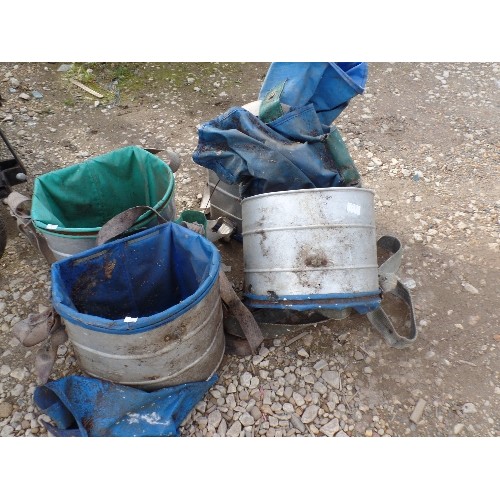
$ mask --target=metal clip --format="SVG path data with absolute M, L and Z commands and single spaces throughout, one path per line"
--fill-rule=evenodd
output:
M 227 219 L 223 217 L 219 217 L 218 219 L 214 220 L 208 220 L 207 235 L 208 239 L 213 242 L 217 241 L 221 239 L 226 242 L 229 242 L 233 233 L 235 232 L 236 226 L 232 222 Z

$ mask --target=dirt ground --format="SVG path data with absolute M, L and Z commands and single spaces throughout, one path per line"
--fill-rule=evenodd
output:
M 390 349 L 361 315 L 317 325 L 306 342 L 310 351 L 322 356 L 346 354 L 346 365 L 355 363 L 347 353 L 360 352 L 365 366 L 358 381 L 356 397 L 377 413 L 377 419 L 390 423 L 394 436 L 461 436 L 492 437 L 500 435 L 499 288 L 500 201 L 499 180 L 498 94 L 500 83 L 500 65 L 496 63 L 370 63 L 366 92 L 353 99 L 336 123 L 363 178 L 364 187 L 375 190 L 377 233 L 398 236 L 405 249 L 399 274 L 411 290 L 417 315 L 418 339 L 408 350 Z M 28 170 L 28 182 L 16 188 L 30 197 L 36 176 L 130 144 L 177 151 L 183 163 L 176 176 L 176 209 L 198 208 L 208 172 L 190 159 L 197 142 L 197 126 L 231 108 L 256 99 L 269 63 L 204 63 L 84 64 L 67 72 L 58 71 L 62 63 L 0 63 L 0 124 Z M 2 205 L 0 215 L 8 225 L 9 238 L 4 256 L 0 260 L 0 327 L 0 365 L 27 369 L 20 383 L 33 385 L 32 360 L 21 346 L 11 346 L 10 328 L 15 322 L 51 303 L 47 264 L 18 231 Z M 237 284 L 241 245 L 234 241 L 222 248 L 225 263 L 231 266 L 230 278 Z M 70 76 L 86 82 L 105 96 L 98 99 L 70 82 Z M 418 424 L 408 419 L 420 399 L 426 403 Z M 351 435 L 371 435 L 360 428 Z M 57 369 L 71 369 L 75 365 L 67 364 Z M 11 387 L 5 377 L 4 393 Z M 33 97 L 33 90 L 44 95 L 40 98 Z

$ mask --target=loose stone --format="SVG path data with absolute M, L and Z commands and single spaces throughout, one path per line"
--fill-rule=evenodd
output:
M 242 425 L 240 421 L 238 420 L 239 421 L 235 421 L 227 431 L 225 436 L 232 437 L 238 437 L 240 434 L 242 430 Z
M 293 399 L 295 402 L 297 406 L 303 406 L 305 403 L 305 401 L 303 397 L 300 393 L 296 392 L 295 391 L 292 395 Z
M 321 376 L 325 382 L 335 389 L 340 389 L 341 384 L 340 379 L 340 375 L 338 371 L 325 371 Z
M 17 368 L 10 372 L 10 376 L 18 380 L 22 381 L 25 377 L 27 373 L 26 369 L 24 368 Z
M 257 421 L 262 418 L 262 413 L 257 406 L 254 406 L 250 411 L 250 413 L 254 419 L 256 421 Z
M 301 420 L 304 424 L 308 424 L 314 421 L 318 414 L 319 408 L 319 407 L 315 405 L 310 405 L 312 406 L 307 407 L 302 415 Z
M 328 367 L 328 363 L 326 360 L 322 359 L 315 364 L 313 368 L 317 371 L 321 370 L 327 367 Z
M 253 416 L 251 414 L 247 413 L 243 413 L 240 417 L 239 420 L 243 426 L 243 427 L 247 427 L 253 425 L 255 421 Z
M 294 427 L 302 434 L 305 432 L 306 428 L 304 424 L 300 418 L 297 414 L 293 413 L 291 416 L 290 421 L 293 427 Z
M 328 391 L 328 389 L 322 382 L 318 381 L 314 384 L 314 386 L 313 387 L 316 392 L 322 395 L 325 395 Z
M 335 418 L 329 422 L 321 427 L 319 428 L 320 432 L 321 432 L 327 436 L 332 437 L 338 432 L 341 430 L 340 427 L 338 418 Z
M 249 387 L 253 376 L 252 375 L 252 374 L 248 372 L 245 372 L 241 375 L 240 380 L 240 384 L 244 387 Z
M 426 401 L 422 399 L 419 399 L 410 417 L 410 420 L 416 424 L 420 421 L 424 410 L 426 405 Z
M 0 436 L 3 437 L 5 437 L 12 436 L 14 432 L 14 428 L 11 426 L 9 425 L 5 425 L 0 432 Z
M 13 408 L 12 404 L 8 402 L 4 402 L 0 403 L 0 419 L 9 417 L 11 415 Z
M 24 391 L 24 386 L 21 384 L 17 384 L 11 391 L 11 395 L 15 397 L 19 397 Z
M 466 403 L 462 406 L 462 410 L 464 414 L 472 414 L 477 412 L 475 405 L 472 403 Z
M 335 434 L 335 437 L 349 437 L 348 433 L 347 435 L 343 430 L 340 430 L 339 432 Z
M 213 426 L 214 428 L 218 427 L 222 419 L 222 415 L 220 411 L 219 410 L 215 410 L 209 414 L 208 417 L 208 424 Z
M 477 294 L 480 292 L 475 287 L 470 284 L 466 282 L 462 283 L 462 285 L 465 290 L 472 294 Z
M 225 437 L 227 434 L 227 423 L 225 419 L 222 419 L 217 429 L 217 432 L 219 436 Z

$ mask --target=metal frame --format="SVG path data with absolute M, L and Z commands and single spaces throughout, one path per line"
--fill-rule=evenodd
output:
M 5 160 L 0 160 L 0 200 L 5 198 L 11 193 L 11 186 L 26 182 L 26 171 L 24 165 L 7 139 L 7 138 L 0 128 L 0 137 L 12 155 L 12 158 Z

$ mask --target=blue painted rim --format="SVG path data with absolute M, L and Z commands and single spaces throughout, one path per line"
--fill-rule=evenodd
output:
M 248 307 L 257 308 L 305 311 L 312 310 L 332 309 L 339 310 L 350 308 L 354 309 L 361 315 L 379 308 L 381 303 L 381 290 L 376 291 L 347 294 L 348 293 L 336 294 L 287 295 L 273 297 L 269 295 L 257 295 L 245 293 L 245 303 Z

